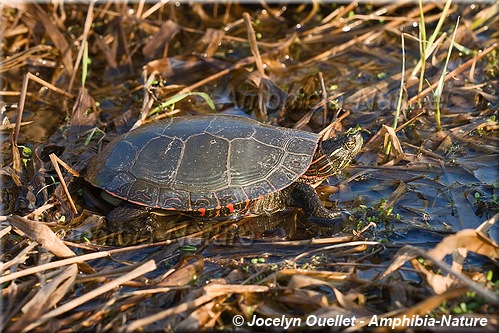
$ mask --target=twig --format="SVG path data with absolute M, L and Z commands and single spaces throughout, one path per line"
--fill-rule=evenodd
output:
M 453 71 L 449 73 L 445 76 L 444 82 L 446 82 L 452 78 L 456 76 L 472 65 L 475 61 L 479 60 L 489 53 L 493 51 L 497 48 L 497 44 L 494 43 L 482 52 L 475 57 L 469 60 L 458 67 Z M 437 86 L 440 82 L 436 82 L 427 88 L 417 95 L 408 100 L 408 105 L 412 105 L 414 103 L 422 97 L 427 95 L 433 91 Z
M 380 245 L 383 243 L 371 241 L 353 241 L 351 242 L 345 243 L 332 245 L 315 249 L 307 252 L 302 253 L 294 258 L 293 261 L 296 261 L 301 258 L 317 252 L 322 252 L 328 250 L 339 248 L 348 247 L 364 246 L 373 245 Z
M 423 110 L 413 117 L 395 129 L 395 132 L 397 132 L 399 131 L 408 125 L 416 120 L 417 118 L 427 112 L 424 110 Z
M 411 245 L 406 245 L 398 251 L 390 266 L 378 279 L 381 280 L 390 274 L 404 262 L 420 257 L 432 261 L 434 266 L 443 272 L 453 276 L 463 284 L 464 284 L 471 290 L 492 304 L 499 305 L 499 297 L 491 291 L 477 283 L 463 273 L 457 270 L 450 265 L 436 257 L 432 254 L 432 250 L 426 251 Z
M 191 92 L 199 87 L 204 85 L 225 75 L 244 66 L 249 65 L 255 62 L 254 56 L 250 56 L 243 59 L 238 62 L 229 68 L 224 69 L 193 84 L 184 88 L 176 94 L 182 94 L 186 93 Z M 293 39 L 289 39 L 291 40 L 280 43 L 277 48 L 281 48 L 288 45 Z M 270 51 L 266 51 L 263 55 L 267 55 L 271 52 L 275 52 L 275 50 Z
M 318 74 L 320 83 L 321 85 L 323 101 L 323 107 L 324 111 L 323 112 L 323 123 L 325 124 L 327 120 L 327 115 L 328 111 L 327 102 L 328 98 L 327 97 L 327 91 L 325 85 L 323 74 L 324 73 L 320 72 Z
M 0 277 L 0 284 L 6 282 L 11 281 L 15 279 L 33 274 L 47 270 L 56 268 L 76 263 L 81 263 L 90 260 L 109 256 L 109 252 L 105 251 L 100 251 L 102 252 L 93 253 L 65 259 L 50 263 L 32 267 L 27 269 L 6 275 Z
M 86 48 L 89 30 L 90 30 L 93 18 L 93 11 L 96 0 L 91 0 L 89 5 L 85 22 L 81 44 L 75 63 L 68 87 L 68 91 L 71 91 L 77 72 L 83 55 L 84 49 Z M 84 84 L 81 85 L 84 86 Z
M 24 77 L 21 90 L 20 99 L 18 105 L 19 106 L 17 115 L 15 131 L 14 132 L 14 143 L 17 147 L 17 141 L 19 133 L 26 99 L 28 84 L 30 79 L 52 90 L 69 98 L 73 99 L 74 96 L 51 84 L 43 80 L 28 72 Z
M 333 47 L 328 50 L 300 63 L 299 66 L 302 67 L 310 64 L 316 62 L 321 61 L 336 54 L 337 53 L 349 48 L 354 45 L 360 42 L 365 41 L 369 38 L 377 34 L 377 31 L 370 31 L 356 38 L 352 38 L 351 40 L 344 43 L 340 45 Z M 399 19 L 388 23 L 383 29 L 390 29 L 396 27 L 401 22 L 405 20 L 406 18 Z M 419 14 L 419 10 L 413 10 L 407 14 L 407 18 L 409 18 L 413 17 L 417 14 Z
M 154 260 L 150 260 L 136 269 L 130 272 L 91 291 L 45 314 L 38 320 L 25 328 L 22 332 L 27 332 L 51 319 L 87 302 L 113 289 L 126 282 L 143 275 L 156 269 L 156 265 Z
M 250 15 L 246 12 L 242 14 L 246 27 L 246 28 L 248 35 L 248 39 L 252 53 L 254 57 L 257 68 L 260 73 L 260 74 L 265 75 L 264 68 L 260 53 L 258 49 L 258 47 L 256 37 L 254 30 L 252 26 L 251 19 Z
M 246 293 L 265 292 L 269 292 L 270 288 L 266 286 L 248 285 L 247 286 L 241 285 L 225 285 L 211 284 L 202 288 L 204 292 L 201 296 L 191 301 L 185 302 L 177 306 L 159 312 L 153 315 L 134 321 L 125 327 L 125 332 L 133 332 L 140 328 L 151 324 L 164 318 L 181 313 L 190 309 L 197 308 L 206 303 L 219 296 L 225 295 L 229 293 Z
M 0 230 L 0 238 L 1 238 L 7 234 L 12 230 L 12 227 L 10 226 L 8 226 Z
M 319 9 L 319 2 L 316 0 L 312 0 L 312 5 L 313 7 L 305 18 L 301 20 L 299 24 L 301 28 L 303 26 L 311 20 L 316 14 Z
M 141 111 L 140 116 L 136 123 L 132 127 L 132 129 L 138 128 L 145 121 L 150 110 L 154 102 L 154 100 L 151 96 L 150 92 L 150 88 L 153 83 L 155 78 L 160 72 L 153 70 L 151 74 L 147 78 L 147 71 L 145 68 L 142 74 L 145 81 L 143 85 L 143 91 L 144 91 L 142 108 Z
M 424 153 L 428 156 L 430 156 L 436 159 L 440 160 L 444 160 L 443 157 L 437 154 L 433 153 L 433 152 L 422 147 L 419 147 L 406 142 L 404 142 L 402 140 L 401 144 L 407 147 L 413 148 L 414 149 L 418 151 L 420 151 Z
M 26 99 L 27 89 L 29 81 L 30 73 L 27 73 L 24 77 L 21 89 L 21 93 L 19 102 L 15 128 L 13 141 L 15 146 L 17 146 L 17 141 L 20 129 L 22 118 L 22 116 Z
M 75 214 L 78 214 L 78 211 L 72 199 L 66 184 L 63 176 L 59 167 L 59 163 L 58 162 L 66 164 L 60 160 L 53 152 L 50 156 L 51 161 L 59 178 L 64 191 L 67 197 L 69 202 L 72 209 Z
M 0 263 L 0 270 L 1 272 L 5 272 L 7 270 L 12 266 L 21 264 L 25 262 L 27 258 L 27 254 L 31 252 L 35 247 L 39 245 L 38 242 L 34 241 L 21 251 L 12 259 L 7 262 L 3 263 Z

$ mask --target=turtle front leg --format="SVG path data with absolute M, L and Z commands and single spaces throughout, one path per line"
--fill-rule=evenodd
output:
M 321 201 L 317 193 L 313 187 L 307 184 L 303 183 L 296 183 L 283 190 L 283 198 L 286 206 L 290 206 L 297 207 L 302 209 L 308 214 L 313 217 L 318 218 L 325 218 L 327 219 L 336 218 L 342 215 L 340 212 L 333 212 L 327 209 L 323 206 Z

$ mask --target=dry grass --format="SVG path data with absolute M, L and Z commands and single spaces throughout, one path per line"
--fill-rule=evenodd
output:
M 443 4 L 426 3 L 332 4 L 250 4 L 155 3 L 137 2 L 38 4 L 10 2 L 2 7 L 2 55 L 0 59 L 2 126 L 2 199 L 0 284 L 2 288 L 1 332 L 76 331 L 161 331 L 236 330 L 235 318 L 299 318 L 303 329 L 307 318 L 358 318 L 353 327 L 343 322 L 344 331 L 373 330 L 371 318 L 435 317 L 486 318 L 487 325 L 477 329 L 496 332 L 498 326 L 497 263 L 499 252 L 497 241 L 498 200 L 497 195 L 498 65 L 497 58 L 498 4 L 451 4 L 441 30 L 422 54 L 432 56 L 419 64 L 421 35 L 417 26 L 423 16 L 428 36 L 442 16 Z M 239 109 L 263 121 L 285 126 L 337 132 L 359 124 L 369 135 L 366 145 L 343 181 L 320 189 L 326 199 L 335 192 L 342 206 L 352 213 L 340 231 L 312 224 L 294 210 L 273 219 L 247 218 L 240 221 L 198 222 L 179 215 L 163 216 L 156 228 L 135 234 L 111 234 L 105 227 L 103 215 L 109 209 L 77 175 L 84 170 L 90 158 L 111 138 L 158 117 L 211 113 L 206 95 L 212 99 L 218 112 Z M 431 94 L 442 77 L 445 82 L 441 106 L 441 130 L 437 131 Z M 455 27 L 455 43 L 446 74 L 442 72 Z M 398 128 L 391 127 L 399 95 L 401 99 Z M 406 60 L 403 74 L 400 42 L 404 33 Z M 71 172 L 56 171 L 61 160 Z M 285 235 L 267 234 L 269 230 L 285 231 Z M 407 323 L 395 321 L 397 329 L 404 329 Z M 429 88 L 421 87 L 423 74 Z M 261 330 L 244 324 L 244 330 Z M 463 23 L 454 27 L 458 15 Z

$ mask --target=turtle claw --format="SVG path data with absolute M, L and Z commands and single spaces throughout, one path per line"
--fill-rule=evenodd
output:
M 344 223 L 344 218 L 341 216 L 337 216 L 335 217 L 330 218 L 318 217 L 311 217 L 310 216 L 309 221 L 319 226 L 323 227 L 327 227 L 331 229 L 333 233 L 337 233 L 342 231 Z
M 337 209 L 336 213 L 339 217 L 340 214 L 344 219 L 350 218 L 348 217 L 352 216 L 352 212 L 351 214 L 349 211 L 342 209 L 338 210 Z
M 345 210 L 337 210 L 333 211 L 329 211 L 329 216 L 326 217 L 322 216 L 310 216 L 309 220 L 314 223 L 323 226 L 331 227 L 337 232 L 341 231 L 345 223 L 351 215 L 351 213 Z

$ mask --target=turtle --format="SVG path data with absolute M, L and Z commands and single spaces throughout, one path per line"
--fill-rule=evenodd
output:
M 153 214 L 159 214 L 165 211 L 173 211 L 202 218 L 228 218 L 247 215 L 268 215 L 284 210 L 287 206 L 301 208 L 311 217 L 326 219 L 338 217 L 339 213 L 325 208 L 314 188 L 328 177 L 342 171 L 360 151 L 363 141 L 360 133 L 346 134 L 324 140 L 322 135 L 306 131 L 268 125 L 246 117 L 226 115 L 199 115 L 167 118 L 150 123 L 117 137 L 90 161 L 84 177 L 90 184 L 124 200 L 106 216 L 108 228 L 112 230 L 122 230 L 124 223 L 141 223 Z

